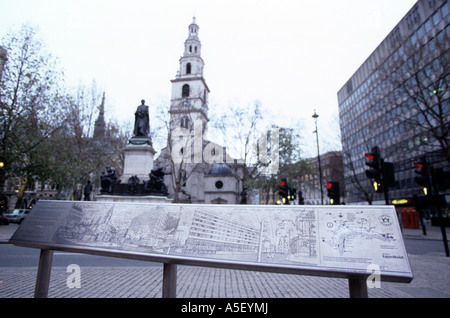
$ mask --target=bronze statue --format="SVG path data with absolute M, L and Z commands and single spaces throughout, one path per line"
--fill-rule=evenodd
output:
M 154 167 L 151 171 L 149 175 L 150 179 L 145 185 L 145 189 L 147 193 L 151 193 L 155 195 L 160 195 L 167 196 L 168 194 L 168 190 L 165 184 L 164 183 L 164 177 L 165 173 L 162 168 L 158 167 Z
M 141 100 L 141 104 L 137 109 L 135 113 L 134 138 L 135 137 L 149 137 L 150 130 L 149 111 L 149 107 L 145 105 L 145 100 Z
M 108 165 L 106 168 L 106 175 L 103 171 L 101 177 L 100 175 L 101 183 L 101 193 L 112 193 L 113 191 L 113 186 L 116 181 L 117 181 L 116 172 L 114 168 Z
M 138 188 L 139 182 L 140 184 L 140 180 L 137 176 L 133 176 L 129 178 L 128 183 L 128 188 L 127 190 L 128 194 L 132 195 L 136 195 Z

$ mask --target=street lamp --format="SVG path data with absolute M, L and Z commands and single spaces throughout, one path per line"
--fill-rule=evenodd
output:
M 314 114 L 312 117 L 315 121 L 316 130 L 312 133 L 316 133 L 316 138 L 318 155 L 318 159 L 319 175 L 319 181 L 321 197 L 321 203 L 323 206 L 323 194 L 322 177 L 322 173 L 320 156 L 319 143 L 319 138 L 318 131 L 317 120 L 319 116 L 318 114 L 317 116 L 316 110 L 314 110 Z

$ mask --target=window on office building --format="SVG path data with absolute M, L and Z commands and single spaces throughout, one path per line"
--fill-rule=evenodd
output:
M 436 25 L 440 22 L 440 13 L 438 10 L 433 16 L 433 24 Z
M 425 29 L 426 33 L 430 32 L 432 28 L 432 24 L 430 19 L 426 21 L 425 25 Z
M 449 13 L 449 6 L 447 2 L 446 5 L 445 3 L 441 9 L 442 17 L 445 18 Z

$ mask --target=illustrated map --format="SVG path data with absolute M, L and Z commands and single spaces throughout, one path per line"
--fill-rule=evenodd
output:
M 11 242 L 31 242 L 132 251 L 154 255 L 164 255 L 222 260 L 239 260 L 243 262 L 266 264 L 287 264 L 302 267 L 358 270 L 365 271 L 370 264 L 377 264 L 382 271 L 402 275 L 412 275 L 394 207 L 380 206 L 263 206 L 241 205 L 194 205 L 48 201 L 40 201 L 12 237 Z

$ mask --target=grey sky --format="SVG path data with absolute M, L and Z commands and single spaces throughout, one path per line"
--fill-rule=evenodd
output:
M 277 124 L 303 123 L 307 147 L 306 155 L 316 155 L 310 141 L 315 141 L 312 115 L 316 108 L 319 115 L 319 132 L 326 148 L 338 113 L 337 92 L 414 4 L 416 0 L 279 0 L 275 1 L 257 0 L 222 1 L 200 0 L 169 0 L 165 1 L 143 0 L 0 0 L 0 37 L 28 21 L 39 27 L 49 52 L 59 58 L 69 84 L 76 85 L 80 81 L 89 84 L 95 78 L 100 89 L 106 91 L 107 115 L 121 121 L 131 121 L 136 107 L 143 98 L 153 114 L 158 106 L 170 103 L 171 79 L 175 78 L 188 29 L 194 15 L 200 28 L 199 35 L 202 45 L 202 56 L 205 62 L 205 78 L 210 90 L 210 112 L 224 111 L 230 104 L 246 106 L 257 100 L 270 112 L 278 116 Z

